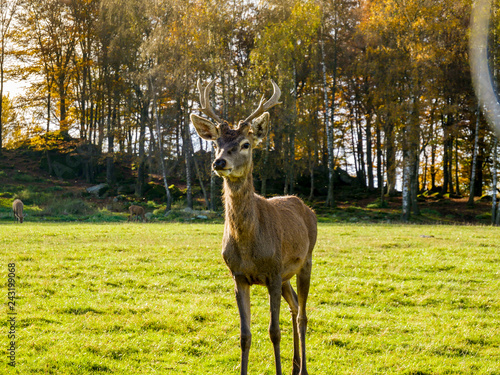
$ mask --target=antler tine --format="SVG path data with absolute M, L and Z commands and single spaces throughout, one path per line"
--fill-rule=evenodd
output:
M 243 122 L 249 122 L 263 113 L 276 105 L 281 104 L 278 100 L 280 99 L 281 91 L 276 83 L 271 79 L 273 87 L 273 94 L 268 101 L 264 103 L 265 98 L 264 94 L 260 101 L 257 109 L 248 117 Z
M 215 82 L 214 78 L 203 90 L 200 79 L 197 80 L 197 86 L 199 91 L 200 101 L 201 106 L 200 111 L 220 124 L 222 122 L 218 115 L 214 111 L 210 104 L 209 97 L 209 93 Z
M 204 108 L 205 106 L 204 100 L 203 91 L 201 84 L 201 81 L 199 77 L 197 81 L 197 86 L 199 93 L 199 98 L 201 107 Z

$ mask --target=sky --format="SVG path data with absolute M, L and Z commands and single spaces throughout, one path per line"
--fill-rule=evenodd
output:
M 13 97 L 17 96 L 22 93 L 25 84 L 21 82 L 9 81 L 5 81 L 4 84 L 4 95 L 8 95 L 11 98 L 15 98 Z

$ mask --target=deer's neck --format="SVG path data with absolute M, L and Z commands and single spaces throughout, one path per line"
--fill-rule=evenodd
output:
M 232 181 L 226 178 L 224 180 L 224 191 L 225 215 L 225 231 L 236 240 L 241 241 L 251 240 L 255 234 L 257 218 L 256 209 L 256 201 L 253 184 L 252 171 L 250 170 L 248 174 L 240 180 Z

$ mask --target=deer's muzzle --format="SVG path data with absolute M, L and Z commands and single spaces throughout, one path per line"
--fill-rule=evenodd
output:
M 213 169 L 216 170 L 221 170 L 225 169 L 226 165 L 227 164 L 225 159 L 216 159 L 213 164 Z

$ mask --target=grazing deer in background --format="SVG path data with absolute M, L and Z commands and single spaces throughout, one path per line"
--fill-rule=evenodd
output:
M 210 82 L 203 91 L 199 80 L 198 87 L 200 94 L 201 112 L 216 121 L 216 124 L 204 118 L 191 114 L 191 120 L 199 136 L 205 140 L 212 141 L 216 150 L 216 158 L 212 166 L 216 174 L 223 178 L 223 196 L 225 207 L 225 224 L 222 245 L 222 255 L 231 273 L 235 283 L 235 293 L 240 316 L 241 374 L 247 374 L 249 353 L 251 342 L 250 319 L 250 286 L 255 284 L 267 286 L 270 297 L 271 322 L 268 330 L 274 349 L 276 374 L 282 375 L 280 356 L 280 334 L 279 320 L 281 296 L 286 300 L 290 307 L 293 323 L 294 354 L 293 359 L 293 374 L 307 375 L 305 340 L 307 323 L 306 306 L 310 283 L 312 260 L 312 252 L 317 238 L 317 222 L 315 213 L 297 197 L 289 196 L 266 199 L 254 193 L 252 170 L 252 151 L 268 133 L 270 115 L 266 111 L 278 104 L 281 91 L 273 80 L 273 96 L 266 103 L 262 97 L 257 109 L 248 117 L 233 128 L 215 114 L 209 102 L 209 93 L 214 81 Z M 295 274 L 297 278 L 297 294 L 292 287 L 290 280 Z
M 24 217 L 27 215 L 23 215 L 23 206 L 24 208 L 23 202 L 19 199 L 15 199 L 13 202 L 12 207 L 14 215 L 16 219 L 19 223 L 23 223 Z
M 131 221 L 132 217 L 134 217 L 134 221 L 138 221 L 139 219 L 139 217 L 141 217 L 143 222 L 146 222 L 145 213 L 144 208 L 140 206 L 135 205 L 131 205 L 129 208 L 130 216 L 129 214 L 128 221 Z

